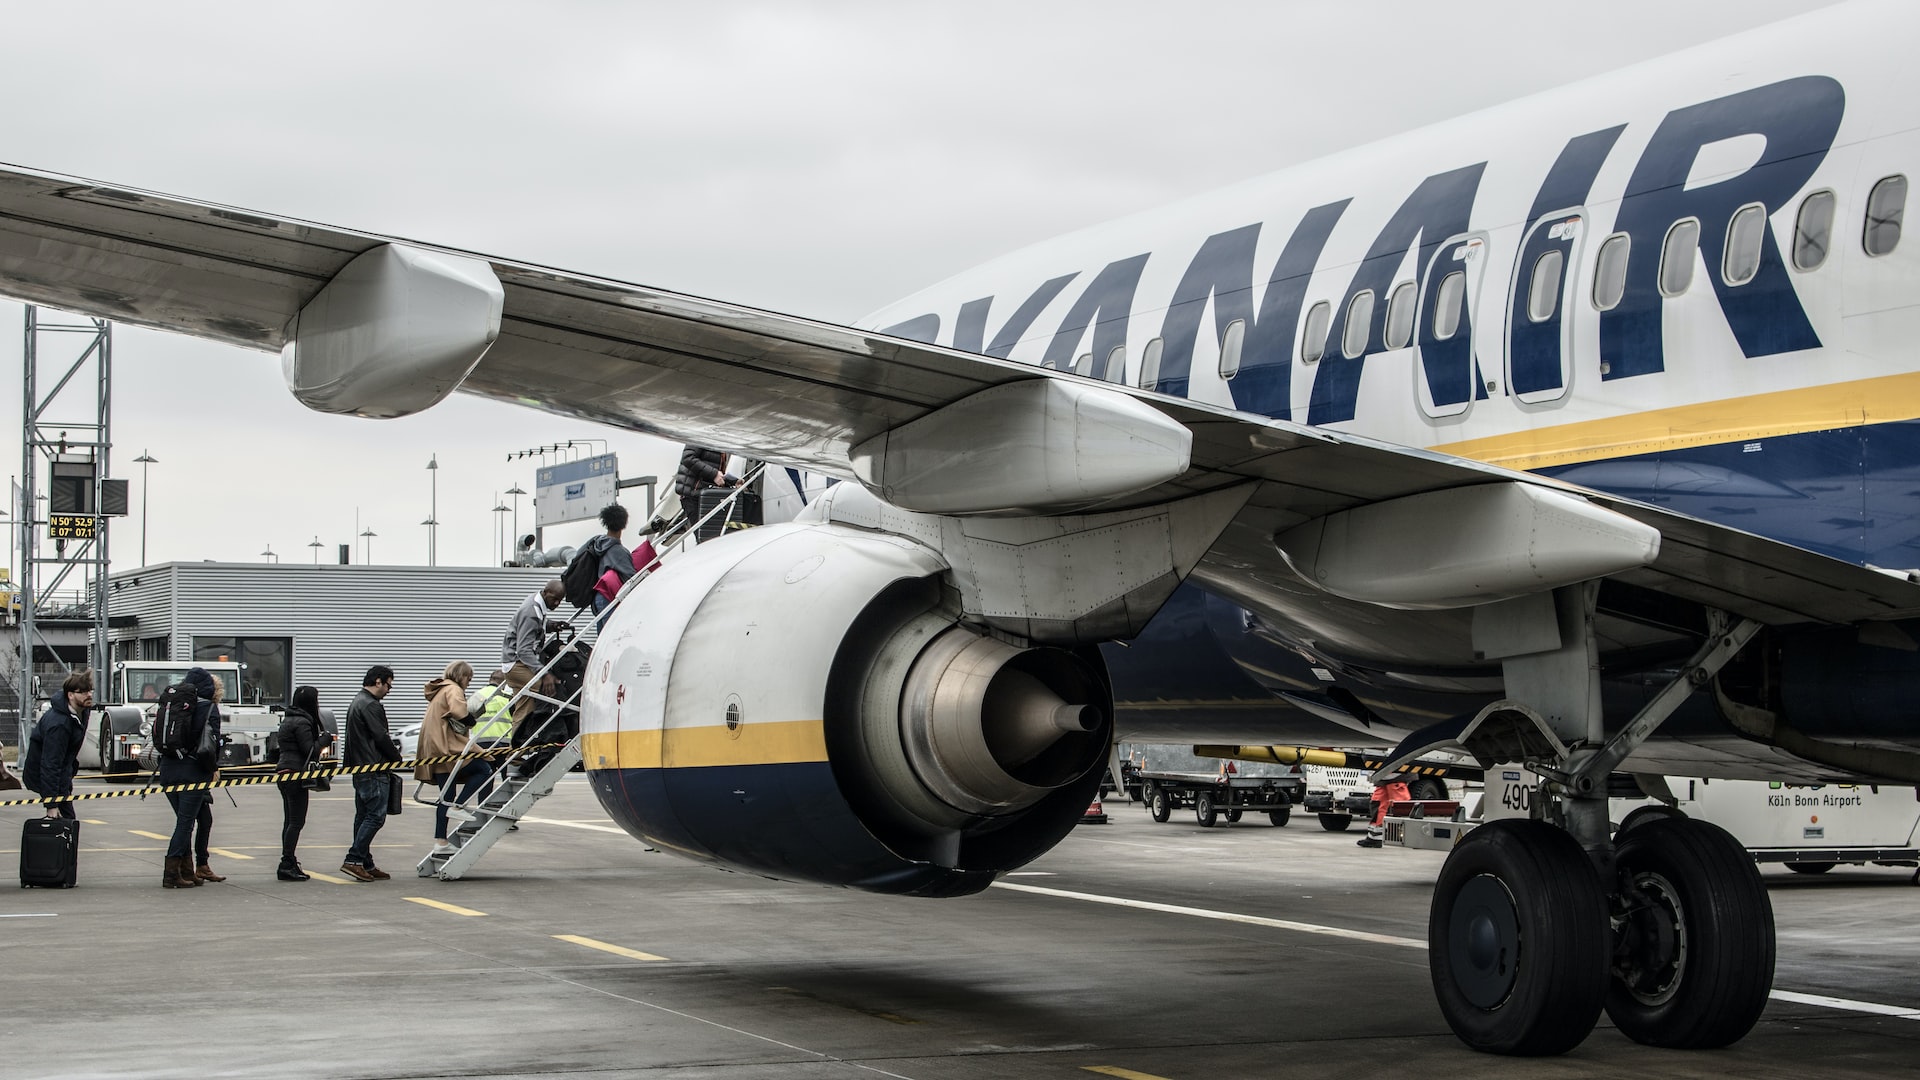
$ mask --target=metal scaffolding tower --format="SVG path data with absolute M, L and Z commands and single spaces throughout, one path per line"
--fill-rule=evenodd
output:
M 126 482 L 110 479 L 111 327 L 107 320 L 65 315 L 27 306 L 24 311 L 22 466 L 11 512 L 16 534 L 20 636 L 14 685 L 19 697 L 21 736 L 33 721 L 35 674 L 62 674 L 75 668 L 73 641 L 85 630 L 85 666 L 102 673 L 110 656 L 107 635 L 108 517 L 126 514 Z

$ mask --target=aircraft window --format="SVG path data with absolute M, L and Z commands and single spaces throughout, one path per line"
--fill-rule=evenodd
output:
M 1093 368 L 1094 354 L 1088 351 L 1077 358 L 1073 371 L 1078 375 L 1091 377 L 1094 373 Z
M 1618 305 L 1624 296 L 1631 238 L 1623 232 L 1607 238 L 1599 250 L 1592 296 L 1593 305 L 1597 310 L 1608 311 Z
M 1359 293 L 1350 301 L 1343 330 L 1342 351 L 1347 358 L 1356 358 L 1364 354 L 1370 335 L 1375 299 L 1374 290 L 1368 289 Z
M 1245 320 L 1237 319 L 1228 324 L 1222 343 L 1218 369 L 1221 379 L 1231 380 L 1239 371 L 1246 328 Z
M 1684 294 L 1691 285 L 1701 223 L 1693 217 L 1678 222 L 1669 229 L 1663 247 L 1659 278 L 1659 288 L 1663 295 L 1673 297 Z
M 1752 280 L 1758 272 L 1766 229 L 1766 211 L 1763 205 L 1755 204 L 1743 207 L 1735 213 L 1729 224 L 1722 268 L 1723 279 L 1728 286 L 1742 285 Z
M 1564 251 L 1556 248 L 1545 252 L 1535 261 L 1529 287 L 1528 316 L 1531 322 L 1544 322 L 1553 316 L 1557 308 L 1565 259 Z
M 1441 341 L 1449 340 L 1457 333 L 1460 327 L 1466 280 L 1464 271 L 1457 270 L 1445 275 L 1438 288 L 1434 308 L 1434 338 Z
M 1405 281 L 1395 286 L 1390 296 L 1386 319 L 1385 344 L 1388 349 L 1404 348 L 1411 341 L 1417 302 L 1416 284 L 1412 281 Z
M 1325 354 L 1326 339 L 1330 320 L 1330 302 L 1321 301 L 1314 304 L 1307 313 L 1301 346 L 1301 357 L 1304 362 L 1311 363 L 1319 361 Z
M 1900 238 L 1908 182 L 1906 176 L 1896 175 L 1884 178 L 1876 184 L 1869 195 L 1863 246 L 1869 256 L 1883 256 L 1893 251 Z
M 1143 352 L 1139 381 L 1140 388 L 1154 390 L 1159 380 L 1159 371 L 1164 344 L 1162 338 L 1156 337 L 1148 342 Z
M 1810 194 L 1802 203 L 1796 219 L 1793 258 L 1795 268 L 1802 271 L 1812 271 L 1823 264 L 1829 252 L 1837 197 L 1830 190 Z
M 1125 373 L 1125 348 L 1123 344 L 1111 350 L 1106 361 L 1105 370 L 1101 377 L 1105 381 L 1116 383 L 1124 383 Z

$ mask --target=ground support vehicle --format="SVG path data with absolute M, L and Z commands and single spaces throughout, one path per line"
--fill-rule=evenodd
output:
M 229 695 L 220 704 L 223 740 L 219 764 L 222 768 L 274 762 L 278 756 L 277 736 L 280 720 L 278 712 L 262 704 L 243 700 L 242 665 L 236 662 L 186 662 L 144 661 L 116 663 L 107 687 L 97 687 L 96 703 L 89 715 L 79 760 L 80 766 L 107 774 L 149 772 L 157 765 L 149 750 L 155 700 L 195 666 L 221 678 Z
M 1249 776 L 1232 773 L 1169 772 L 1141 770 L 1142 796 L 1155 822 L 1167 822 L 1175 808 L 1192 808 L 1199 825 L 1211 828 L 1222 815 L 1228 823 L 1238 822 L 1246 812 L 1265 813 L 1274 826 L 1285 826 L 1293 807 L 1304 794 L 1304 785 L 1298 776 Z

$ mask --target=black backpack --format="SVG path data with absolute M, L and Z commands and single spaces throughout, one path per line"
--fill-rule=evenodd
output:
M 600 577 L 601 548 L 591 540 L 579 547 L 560 578 L 564 588 L 564 599 L 578 608 L 587 608 L 591 606 L 595 587 Z
M 194 720 L 199 696 L 193 687 L 183 682 L 167 688 L 156 701 L 152 735 L 154 751 L 161 757 L 182 760 L 193 757 L 199 749 L 199 730 Z

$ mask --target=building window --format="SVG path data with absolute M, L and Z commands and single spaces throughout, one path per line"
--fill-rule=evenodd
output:
M 1220 377 L 1224 380 L 1230 380 L 1236 376 L 1240 367 L 1246 327 L 1245 320 L 1237 319 L 1230 322 L 1223 337 L 1218 367 Z
M 1445 275 L 1437 289 L 1433 315 L 1434 339 L 1441 341 L 1450 340 L 1459 331 L 1465 294 L 1466 277 L 1464 271 L 1457 270 Z
M 1663 247 L 1659 276 L 1659 289 L 1664 296 L 1676 297 L 1685 293 L 1691 285 L 1701 223 L 1695 218 L 1687 218 L 1675 223 L 1668 231 Z
M 192 656 L 195 661 L 235 661 L 242 664 L 242 688 L 226 687 L 226 700 L 238 704 L 284 704 L 291 699 L 292 684 L 291 665 L 292 639 L 278 637 L 196 636 L 192 637 Z
M 1330 321 L 1330 302 L 1321 301 L 1314 304 L 1307 313 L 1301 345 L 1301 357 L 1304 362 L 1311 363 L 1317 362 L 1324 356 L 1327 334 Z
M 1415 283 L 1409 280 L 1395 286 L 1390 296 L 1386 317 L 1385 344 L 1388 349 L 1398 349 L 1406 347 L 1411 342 L 1415 314 L 1417 306 L 1417 291 Z
M 1564 252 L 1556 247 L 1545 252 L 1534 263 L 1529 286 L 1528 315 L 1530 321 L 1537 323 L 1546 321 L 1552 317 L 1557 309 L 1565 258 Z
M 1762 204 L 1752 204 L 1741 208 L 1734 214 L 1729 224 L 1723 257 L 1722 276 L 1728 286 L 1744 285 L 1756 277 L 1760 264 L 1763 242 L 1766 232 L 1766 211 Z
M 1363 356 L 1369 340 L 1376 295 L 1369 289 L 1359 293 L 1350 301 L 1343 330 L 1342 349 L 1344 356 L 1350 359 Z
M 1593 306 L 1600 311 L 1608 311 L 1618 305 L 1624 296 L 1631 239 L 1626 233 L 1619 233 L 1608 238 L 1599 249 L 1592 298 Z
M 1796 219 L 1793 253 L 1793 265 L 1799 271 L 1812 271 L 1823 264 L 1830 249 L 1832 227 L 1835 215 L 1836 197 L 1830 190 L 1810 194 L 1802 203 Z
M 1868 201 L 1863 245 L 1867 255 L 1877 257 L 1891 253 L 1899 243 L 1908 184 L 1907 178 L 1900 174 L 1881 179 L 1871 191 Z
M 1148 341 L 1143 351 L 1139 380 L 1139 386 L 1144 389 L 1155 389 L 1159 380 L 1159 373 L 1164 342 L 1162 338 L 1156 337 Z

